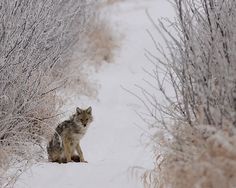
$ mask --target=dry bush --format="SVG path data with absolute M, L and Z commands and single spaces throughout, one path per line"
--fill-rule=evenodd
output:
M 91 43 L 91 51 L 89 51 L 89 52 L 91 56 L 91 60 L 95 62 L 96 64 L 100 64 L 105 61 L 109 63 L 113 61 L 114 55 L 114 49 L 117 48 L 117 42 L 115 37 L 114 32 L 109 24 L 107 20 L 101 19 L 97 21 L 94 21 L 93 28 L 91 31 L 88 35 L 88 41 L 90 45 Z
M 231 135 L 226 131 L 217 131 L 214 127 L 206 126 L 206 125 L 196 128 L 191 127 L 181 122 L 181 124 L 174 123 L 172 131 L 170 126 L 169 129 L 175 134 L 175 138 L 162 137 L 167 132 L 160 132 L 155 137 L 155 157 L 156 155 L 155 167 L 153 170 L 147 171 L 143 174 L 143 180 L 146 187 L 165 187 L 184 188 L 182 187 L 191 188 L 220 188 L 222 187 L 231 188 L 235 187 L 236 179 L 235 175 L 236 169 L 236 156 L 235 143 L 236 135 Z M 205 134 L 208 135 L 206 140 Z M 176 128 L 177 124 L 178 128 Z
M 96 96 L 96 84 L 92 84 L 89 79 L 89 77 L 94 68 L 96 72 L 100 68 L 102 64 L 106 63 L 110 63 L 114 61 L 114 57 L 115 51 L 118 47 L 117 35 L 115 35 L 108 20 L 104 19 L 105 18 L 100 18 L 100 15 L 97 15 L 91 19 L 87 29 L 87 32 L 83 34 L 83 37 L 80 42 L 87 45 L 80 46 L 75 46 L 76 53 L 72 56 L 70 64 L 66 66 L 62 66 L 63 73 L 68 76 L 68 83 L 66 86 L 68 91 L 73 92 L 80 93 L 84 95 L 91 96 Z
M 168 25 L 172 28 L 166 27 L 164 23 L 160 21 L 158 25 L 150 18 L 155 27 L 164 40 L 166 47 L 164 47 L 155 40 L 153 34 L 149 33 L 155 44 L 157 55 L 147 51 L 147 58 L 151 61 L 154 66 L 153 70 L 146 72 L 151 76 L 152 80 L 147 82 L 150 88 L 145 87 L 140 87 L 144 98 L 139 97 L 145 106 L 148 112 L 146 116 L 140 115 L 150 127 L 156 130 L 156 134 L 152 138 L 156 159 L 155 164 L 155 168 L 143 174 L 143 180 L 146 187 L 187 187 L 201 187 L 205 188 L 209 187 L 216 188 L 221 187 L 230 188 L 236 186 L 235 163 L 236 152 L 235 148 L 236 96 L 236 74 L 235 53 L 236 47 L 235 43 L 236 31 L 236 26 L 234 21 L 236 2 L 228 0 L 193 0 L 173 0 L 173 5 L 177 13 L 177 17 L 174 22 L 167 20 Z M 160 94 L 164 97 L 164 101 L 160 101 Z
M 115 50 L 119 47 L 118 37 L 117 31 L 114 31 L 111 25 L 109 18 L 106 17 L 110 12 L 103 5 L 103 3 L 98 3 L 100 4 L 93 5 L 92 9 L 97 9 L 97 12 L 93 12 L 93 15 L 89 17 L 87 23 L 86 28 L 86 32 L 83 33 L 80 38 L 80 43 L 74 46 L 74 51 L 77 52 L 73 54 L 70 59 L 70 63 L 65 62 L 64 64 L 61 64 L 60 69 L 63 74 L 67 79 L 67 83 L 63 89 L 63 101 L 65 101 L 68 95 L 77 97 L 79 97 L 78 93 L 81 95 L 92 97 L 97 97 L 98 84 L 94 82 L 90 78 L 92 74 L 96 71 L 98 71 L 102 64 L 106 63 L 110 63 L 114 61 Z M 74 101 L 74 97 L 70 98 Z
M 84 43 L 88 44 L 84 48 L 80 46 L 80 52 L 79 56 L 83 58 L 84 56 L 84 61 L 88 64 L 95 66 L 98 68 L 103 63 L 109 63 L 113 62 L 114 55 L 115 49 L 119 47 L 119 43 L 118 40 L 120 39 L 119 36 L 118 31 L 113 29 L 112 24 L 111 22 L 110 24 L 110 9 L 106 7 L 104 7 L 102 3 L 98 4 L 97 8 L 99 11 L 90 21 L 87 32 L 83 38 L 84 42 Z
M 24 0 L 20 1 L 16 0 L 5 0 L 0 2 L 0 104 L 0 148 L 1 152 L 0 159 L 0 187 L 6 187 L 11 186 L 15 179 L 29 163 L 29 161 L 38 160 L 42 158 L 45 150 L 44 145 L 47 140 L 53 132 L 53 127 L 57 122 L 57 115 L 61 102 L 56 92 L 60 88 L 68 82 L 67 77 L 61 68 L 70 62 L 70 57 L 73 53 L 74 45 L 80 42 L 80 38 L 86 31 L 89 20 L 93 15 L 93 5 L 92 1 L 80 0 Z

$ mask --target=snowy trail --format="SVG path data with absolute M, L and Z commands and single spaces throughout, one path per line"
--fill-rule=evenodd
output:
M 136 84 L 142 84 L 143 72 L 142 67 L 149 65 L 144 55 L 144 48 L 149 49 L 153 49 L 153 44 L 146 32 L 146 29 L 153 29 L 146 15 L 145 10 L 148 10 L 153 17 L 158 18 L 165 16 L 170 15 L 168 3 L 161 0 L 127 0 L 119 3 L 114 6 L 112 12 L 112 22 L 117 29 L 125 36 L 122 42 L 120 51 L 116 53 L 115 63 L 109 64 L 104 64 L 100 70 L 93 77 L 101 86 L 99 93 L 98 100 L 93 100 L 85 98 L 78 101 L 70 107 L 71 112 L 77 106 L 82 106 L 86 107 L 91 104 L 93 111 L 94 121 L 91 125 L 86 136 L 83 139 L 81 143 L 85 158 L 89 164 L 74 163 L 62 164 L 42 163 L 34 165 L 32 168 L 22 175 L 16 184 L 14 188 L 41 188 L 45 187 L 50 188 L 93 188 L 97 187 L 112 188 L 139 188 L 143 187 L 139 179 L 131 178 L 129 168 L 135 166 L 142 166 L 149 169 L 152 165 L 152 153 L 140 143 L 141 136 L 144 132 L 135 124 L 144 125 L 134 112 L 134 110 L 138 110 L 142 107 L 136 104 L 138 100 L 123 90 L 121 86 L 131 89 Z

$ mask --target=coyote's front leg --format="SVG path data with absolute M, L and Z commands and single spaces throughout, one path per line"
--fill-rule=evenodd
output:
M 65 137 L 63 141 L 64 145 L 64 153 L 66 158 L 66 162 L 71 162 L 72 161 L 71 157 L 72 155 L 71 140 L 66 137 Z
M 84 162 L 86 163 L 88 162 L 84 160 L 84 158 L 82 150 L 80 146 L 80 143 L 78 143 L 76 147 L 76 149 L 80 159 L 80 162 Z

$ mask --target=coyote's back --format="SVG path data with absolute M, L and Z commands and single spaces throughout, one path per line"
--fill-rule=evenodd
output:
M 70 119 L 65 121 L 61 123 L 57 126 L 56 131 L 53 137 L 49 143 L 47 147 L 47 149 L 49 161 L 62 163 L 63 162 L 69 162 L 73 160 L 73 161 L 80 162 L 86 162 L 84 159 L 83 153 L 80 146 L 80 141 L 81 139 L 85 134 L 87 130 L 89 125 L 92 121 L 93 120 L 92 113 L 92 108 L 90 107 L 84 110 L 81 109 L 77 107 L 76 109 L 76 113 L 72 115 Z

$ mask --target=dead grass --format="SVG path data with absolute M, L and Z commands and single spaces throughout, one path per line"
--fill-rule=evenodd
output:
M 115 37 L 115 30 L 114 32 L 108 21 L 104 20 L 102 20 L 98 23 L 95 22 L 94 27 L 88 35 L 88 40 L 91 45 L 91 50 L 90 52 L 92 59 L 94 62 L 99 64 L 103 62 L 107 62 L 109 63 L 113 62 L 114 55 L 114 51 L 118 46 L 118 42 Z
M 75 46 L 74 53 L 69 63 L 66 63 L 61 66 L 59 71 L 65 76 L 67 80 L 67 84 L 63 90 L 63 100 L 68 104 L 72 102 L 71 99 L 77 98 L 81 96 L 86 96 L 94 99 L 97 95 L 99 84 L 95 81 L 91 79 L 92 75 L 105 63 L 110 63 L 114 62 L 115 51 L 119 48 L 119 40 L 120 38 L 118 32 L 113 29 L 111 24 L 109 20 L 104 18 L 106 17 L 103 14 L 103 10 L 106 7 L 96 7 L 100 9 L 100 14 L 93 17 L 90 21 L 88 27 L 83 35 L 80 40 L 79 44 Z M 70 96 L 70 98 L 67 97 Z
M 96 18 L 91 21 L 87 32 L 83 36 L 80 41 L 79 45 L 75 46 L 75 52 L 69 62 L 62 65 L 58 71 L 62 73 L 67 81 L 61 91 L 59 95 L 63 98 L 63 103 L 69 105 L 67 104 L 73 103 L 73 100 L 82 96 L 86 96 L 92 98 L 96 98 L 99 88 L 99 84 L 94 80 L 92 80 L 92 75 L 105 63 L 110 63 L 114 62 L 114 57 L 116 49 L 119 47 L 118 42 L 118 38 L 117 36 L 111 27 L 109 21 L 102 19 Z
M 235 132 L 235 129 L 230 130 L 217 130 L 213 127 L 204 125 L 204 129 L 200 126 L 197 128 L 192 128 L 183 124 L 179 124 L 177 129 L 172 129 L 173 133 L 175 133 L 176 137 L 171 139 L 167 138 L 159 137 L 159 135 L 155 135 L 154 138 L 159 145 L 155 150 L 156 161 L 154 170 L 146 171 L 143 175 L 143 179 L 145 187 L 178 188 L 233 188 L 236 184 L 236 138 L 235 134 L 230 134 L 229 132 Z M 214 133 L 211 132 L 214 128 Z

